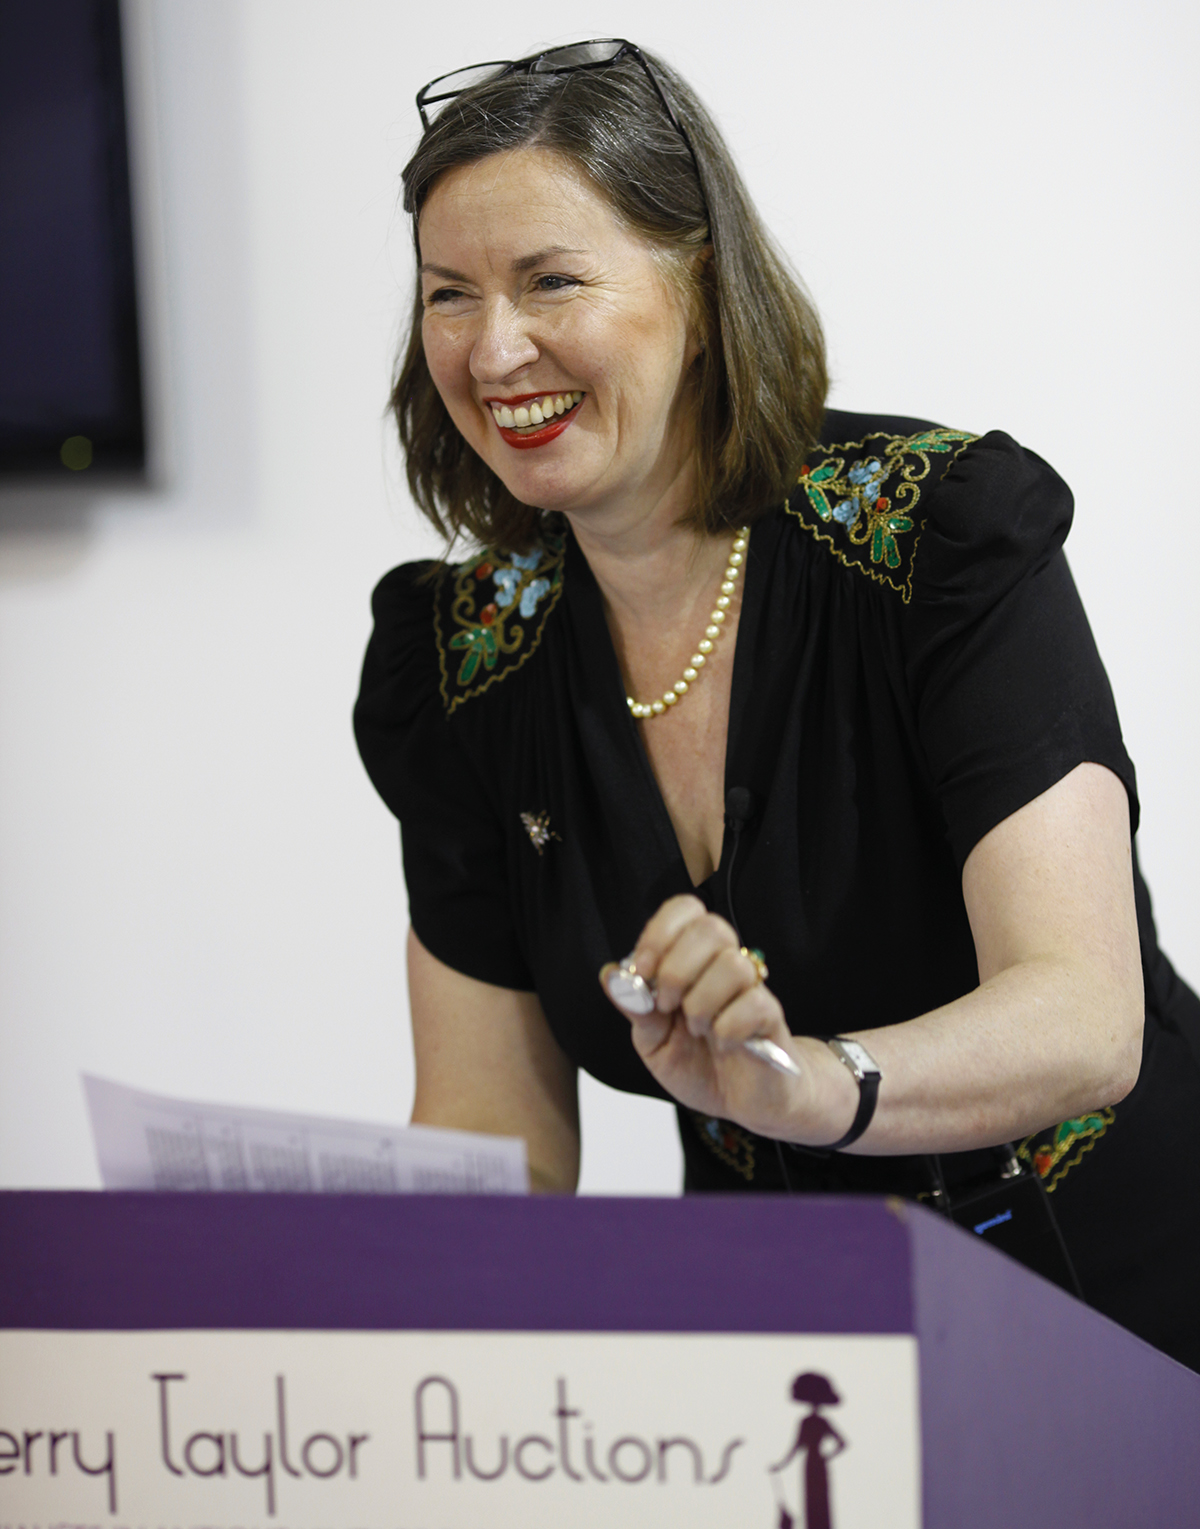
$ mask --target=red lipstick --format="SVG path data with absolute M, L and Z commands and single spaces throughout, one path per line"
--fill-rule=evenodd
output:
M 580 402 L 535 430 L 518 431 L 495 422 L 498 432 L 506 443 L 517 449 L 531 449 L 549 443 L 569 427 L 582 404 L 582 398 Z M 506 405 L 511 408 L 532 400 L 538 400 L 545 396 L 545 391 L 503 399 L 484 399 L 485 404 Z

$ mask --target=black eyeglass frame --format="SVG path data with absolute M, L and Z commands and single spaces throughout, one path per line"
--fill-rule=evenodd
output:
M 640 49 L 624 38 L 600 38 L 578 43 L 561 45 L 515 61 L 490 61 L 454 70 L 429 82 L 416 93 L 416 103 L 425 133 L 430 130 L 432 123 L 426 112 L 427 105 L 449 100 L 475 87 L 470 85 L 436 95 L 429 94 L 439 83 L 472 70 L 496 69 L 500 72 L 488 79 L 499 79 L 519 73 L 568 74 L 607 67 L 630 55 L 641 67 L 659 100 L 668 119 L 686 148 L 693 164 L 708 222 L 708 211 L 703 178 L 695 152 L 689 137 L 670 104 L 652 68 Z M 544 62 L 558 54 L 566 54 L 582 48 L 606 44 L 615 45 L 616 50 L 608 58 L 592 59 L 556 66 Z M 488 83 L 479 79 L 478 84 Z

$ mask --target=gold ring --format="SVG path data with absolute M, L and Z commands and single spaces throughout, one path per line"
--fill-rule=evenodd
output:
M 763 953 L 757 949 L 742 946 L 739 953 L 749 960 L 755 969 L 756 977 L 756 985 L 765 983 L 769 975 L 769 970 Z

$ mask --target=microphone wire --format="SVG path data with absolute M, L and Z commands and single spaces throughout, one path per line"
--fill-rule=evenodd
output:
M 754 815 L 754 800 L 751 792 L 745 787 L 732 787 L 727 794 L 725 802 L 725 824 L 733 833 L 733 842 L 726 868 L 725 889 L 726 909 L 739 946 L 745 947 L 736 915 L 733 896 L 733 873 L 742 833 Z M 774 1146 L 785 1190 L 789 1195 L 797 1192 L 789 1173 L 782 1143 L 774 1138 Z
M 726 870 L 725 889 L 726 908 L 740 947 L 744 944 L 734 909 L 733 892 L 733 873 L 743 830 L 754 816 L 754 801 L 749 789 L 742 787 L 732 787 L 727 793 L 725 801 L 725 825 L 732 830 L 733 842 Z

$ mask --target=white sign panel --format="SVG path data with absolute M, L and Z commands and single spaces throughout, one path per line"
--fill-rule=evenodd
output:
M 916 1344 L 910 1336 L 632 1335 L 519 1333 L 17 1332 L 0 1332 L 0 1526 L 45 1529 L 107 1525 L 136 1529 L 608 1529 L 710 1529 L 916 1529 L 920 1522 Z
M 103 1186 L 113 1190 L 376 1193 L 528 1193 L 525 1141 L 425 1126 L 398 1127 L 183 1100 L 148 1093 L 84 1074 L 84 1081 Z

